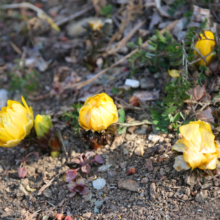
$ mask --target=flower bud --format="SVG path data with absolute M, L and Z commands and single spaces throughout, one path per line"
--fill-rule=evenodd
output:
M 88 98 L 82 107 L 79 112 L 79 122 L 80 126 L 86 130 L 90 130 L 100 132 L 108 128 L 111 124 L 116 122 L 118 119 L 118 114 L 116 106 L 113 101 L 107 94 L 103 93 Z
M 202 56 L 205 57 L 206 62 L 202 59 L 195 63 L 195 64 L 199 66 L 201 65 L 205 65 L 209 64 L 212 59 L 214 55 L 210 52 L 214 51 L 215 43 L 215 39 L 214 34 L 210 31 L 204 31 L 204 34 L 200 34 L 200 38 L 198 40 L 195 45 L 195 48 L 198 50 L 194 50 L 194 54 L 198 57 L 194 58 L 197 59 Z M 200 54 L 198 52 L 199 50 Z
M 48 115 L 40 115 L 38 114 L 35 118 L 35 125 L 34 125 L 36 133 L 38 138 L 40 138 L 44 136 L 45 136 L 46 133 L 48 133 L 50 128 L 54 128 L 53 127 L 51 120 L 51 117 Z

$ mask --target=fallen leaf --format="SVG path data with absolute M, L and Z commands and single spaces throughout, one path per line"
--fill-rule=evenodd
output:
M 206 110 L 202 111 L 202 112 L 197 114 L 196 117 L 197 119 L 205 122 L 213 122 L 214 124 L 214 117 L 213 117 L 211 108 L 207 108 Z
M 132 175 L 136 173 L 136 169 L 137 168 L 133 167 L 131 168 L 127 171 L 127 175 Z
M 193 90 L 193 94 L 196 101 L 197 101 L 203 98 L 203 96 L 204 98 L 206 94 L 206 90 L 204 84 L 202 87 L 199 85 L 197 85 Z
M 136 98 L 140 98 L 138 99 L 143 102 L 148 101 L 155 100 L 159 99 L 159 90 L 157 91 L 138 91 L 133 94 L 133 96 L 138 97 Z

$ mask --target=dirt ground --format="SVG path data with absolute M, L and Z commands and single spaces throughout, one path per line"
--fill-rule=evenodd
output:
M 102 69 L 96 66 L 94 71 L 89 71 L 81 61 L 86 47 L 85 38 L 72 38 L 67 35 L 66 24 L 61 27 L 61 32 L 58 36 L 51 32 L 45 32 L 31 36 L 18 30 L 22 19 L 13 15 L 12 10 L 5 15 L 5 20 L 0 22 L 2 29 L 0 33 L 3 40 L 0 44 L 2 52 L 0 56 L 0 87 L 9 90 L 9 99 L 20 100 L 21 91 L 11 89 L 10 85 L 11 79 L 8 75 L 8 71 L 14 71 L 14 60 L 20 58 L 23 53 L 22 46 L 34 45 L 33 41 L 40 41 L 44 46 L 40 52 L 45 60 L 52 60 L 51 64 L 44 72 L 40 73 L 40 77 L 36 83 L 40 85 L 32 94 L 26 93 L 28 105 L 32 106 L 35 115 L 39 113 L 51 115 L 56 128 L 61 132 L 66 150 L 57 158 L 53 158 L 33 144 L 27 146 L 23 145 L 8 149 L 0 147 L 0 218 L 5 220 L 26 219 L 53 220 L 58 212 L 70 216 L 75 220 L 90 219 L 114 219 L 133 220 L 144 219 L 148 220 L 171 219 L 192 220 L 220 219 L 220 177 L 216 176 L 211 177 L 197 170 L 184 172 L 177 172 L 173 167 L 175 153 L 170 149 L 177 140 L 179 136 L 174 133 L 162 134 L 155 131 L 151 125 L 144 125 L 128 130 L 125 134 L 115 137 L 112 143 L 94 151 L 85 140 L 75 134 L 72 127 L 61 118 L 63 112 L 70 108 L 71 104 L 85 100 L 86 96 L 101 92 L 105 92 L 113 97 L 119 107 L 122 99 L 127 102 L 130 96 L 129 92 L 122 96 L 115 97 L 111 88 L 122 86 L 129 75 L 128 61 L 124 61 L 121 66 L 116 67 L 102 77 L 78 90 L 74 89 L 68 89 L 63 92 L 59 92 L 60 87 L 53 93 L 55 77 L 59 75 L 61 81 L 75 72 L 84 82 Z M 86 180 L 86 185 L 91 193 L 83 196 L 77 195 L 70 199 L 66 183 L 62 179 L 65 172 L 73 168 L 70 160 L 87 151 L 93 151 L 97 154 L 102 155 L 105 160 L 104 165 L 93 165 L 90 174 L 81 174 Z M 77 0 L 59 1 L 28 1 L 32 3 L 39 3 L 43 9 L 53 17 L 55 21 L 73 14 L 85 7 L 90 1 Z M 147 69 L 135 74 L 136 79 L 147 78 L 151 84 L 148 88 L 151 92 L 163 88 L 168 79 L 164 73 L 152 76 Z M 37 161 L 34 156 L 30 156 L 26 166 L 28 174 L 25 178 L 19 178 L 17 172 L 19 165 L 16 161 L 24 157 L 30 152 L 38 152 L 41 157 Z M 127 109 L 126 116 L 138 120 L 143 120 L 145 112 L 139 109 Z M 96 190 L 93 186 L 93 181 L 99 178 L 103 178 L 107 181 L 104 189 Z M 84 13 L 82 17 L 94 16 L 96 12 L 93 8 L 91 11 Z M 127 176 L 127 171 L 132 167 L 136 167 L 136 174 Z M 127 52 L 127 47 L 118 54 L 119 58 L 123 57 Z M 35 15 L 33 11 L 27 10 L 25 15 L 31 17 Z M 107 60 L 111 63 L 119 59 L 111 56 Z M 19 3 L 22 1 L 3 1 L 3 3 Z M 17 46 L 9 47 L 10 42 L 14 42 Z M 73 61 L 67 63 L 67 57 L 71 57 Z M 138 18 L 146 18 L 142 13 Z M 152 17 L 145 19 L 150 22 Z M 119 2 L 116 6 L 120 8 Z M 20 10 L 15 11 L 22 14 Z M 183 16 L 179 14 L 177 18 Z M 2 36 L 7 36 L 6 40 Z

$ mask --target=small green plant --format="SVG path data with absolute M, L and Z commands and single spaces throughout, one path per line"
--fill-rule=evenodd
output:
M 23 94 L 25 96 L 27 96 L 28 93 L 32 93 L 39 88 L 39 84 L 38 81 L 40 77 L 40 76 L 35 70 L 31 70 L 30 72 L 23 69 L 24 70 L 22 70 L 24 74 L 21 74 L 20 76 L 13 74 L 15 73 L 11 73 L 7 74 L 11 77 L 10 88 L 10 90 L 17 90 Z
M 108 17 L 111 17 L 113 8 L 114 7 L 110 4 L 109 4 L 105 6 L 101 9 L 100 14 L 100 15 Z
M 79 116 L 79 112 L 82 106 L 82 104 L 78 103 L 77 105 L 73 104 L 71 106 L 73 107 L 73 111 L 71 112 L 64 112 L 62 116 L 63 119 L 67 122 L 71 121 L 71 125 L 75 128 L 73 128 L 74 132 L 78 135 L 80 134 L 80 128 L 78 120 Z

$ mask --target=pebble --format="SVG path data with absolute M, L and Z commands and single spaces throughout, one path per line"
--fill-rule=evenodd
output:
M 160 136 L 155 134 L 151 134 L 148 136 L 148 140 L 149 140 L 156 143 L 158 140 L 159 142 Z
M 165 150 L 163 145 L 159 145 L 158 147 L 157 145 L 157 152 L 160 154 L 164 152 Z
M 47 190 L 46 188 L 43 192 L 43 195 L 48 198 L 52 198 L 52 194 L 51 190 L 47 188 Z
M 125 161 L 119 164 L 121 168 L 121 169 L 125 169 L 127 165 L 127 161 Z
M 90 192 L 87 194 L 82 196 L 82 198 L 86 201 L 90 201 L 92 198 L 92 193 Z
M 108 165 L 104 165 L 98 168 L 98 172 L 103 172 L 110 168 L 112 165 L 113 164 L 106 164 Z
M 203 190 L 201 191 L 196 195 L 195 200 L 198 202 L 203 202 L 207 197 L 207 190 Z
M 95 214 L 99 213 L 99 209 L 95 206 L 94 208 L 94 212 Z
M 83 218 L 89 218 L 87 219 L 91 218 L 92 213 L 90 212 L 86 212 L 88 213 L 84 213 L 83 216 L 82 214 Z
M 117 148 L 124 142 L 124 138 L 122 136 L 119 136 L 115 137 L 115 138 L 110 148 L 112 150 L 116 149 Z
M 123 148 L 123 154 L 126 155 L 130 152 L 129 151 L 127 148 Z
M 4 89 L 0 89 L 0 110 L 3 106 L 4 108 L 7 104 L 8 96 L 8 91 Z
M 160 169 L 160 174 L 161 176 L 165 176 L 166 174 L 163 168 Z
M 149 182 L 149 179 L 147 177 L 143 177 L 141 181 L 141 183 L 145 184 Z
M 103 201 L 95 201 L 95 205 L 98 209 L 99 208 L 103 205 Z
M 149 170 L 147 171 L 152 171 L 153 169 L 152 160 L 150 159 L 146 159 L 145 168 Z
M 135 192 L 138 192 L 139 184 L 135 181 L 130 179 L 124 180 L 126 179 L 120 179 L 118 182 L 118 188 L 124 189 Z
M 106 180 L 102 178 L 99 178 L 93 181 L 93 187 L 98 190 L 99 190 L 103 188 L 104 188 L 104 187 L 106 184 Z
M 138 156 L 143 156 L 144 154 L 144 147 L 145 146 L 141 145 L 139 146 L 135 149 L 134 154 Z
M 140 87 L 143 89 L 153 89 L 155 86 L 155 80 L 153 78 L 147 77 L 148 78 L 144 78 L 140 79 Z
M 2 165 L 0 165 L 0 174 L 3 173 L 4 170 Z
M 150 200 L 153 201 L 156 199 L 156 187 L 155 183 L 151 183 L 150 186 Z
M 129 86 L 133 88 L 138 88 L 140 86 L 140 82 L 138 80 L 130 79 L 126 79 L 125 84 L 127 86 Z

